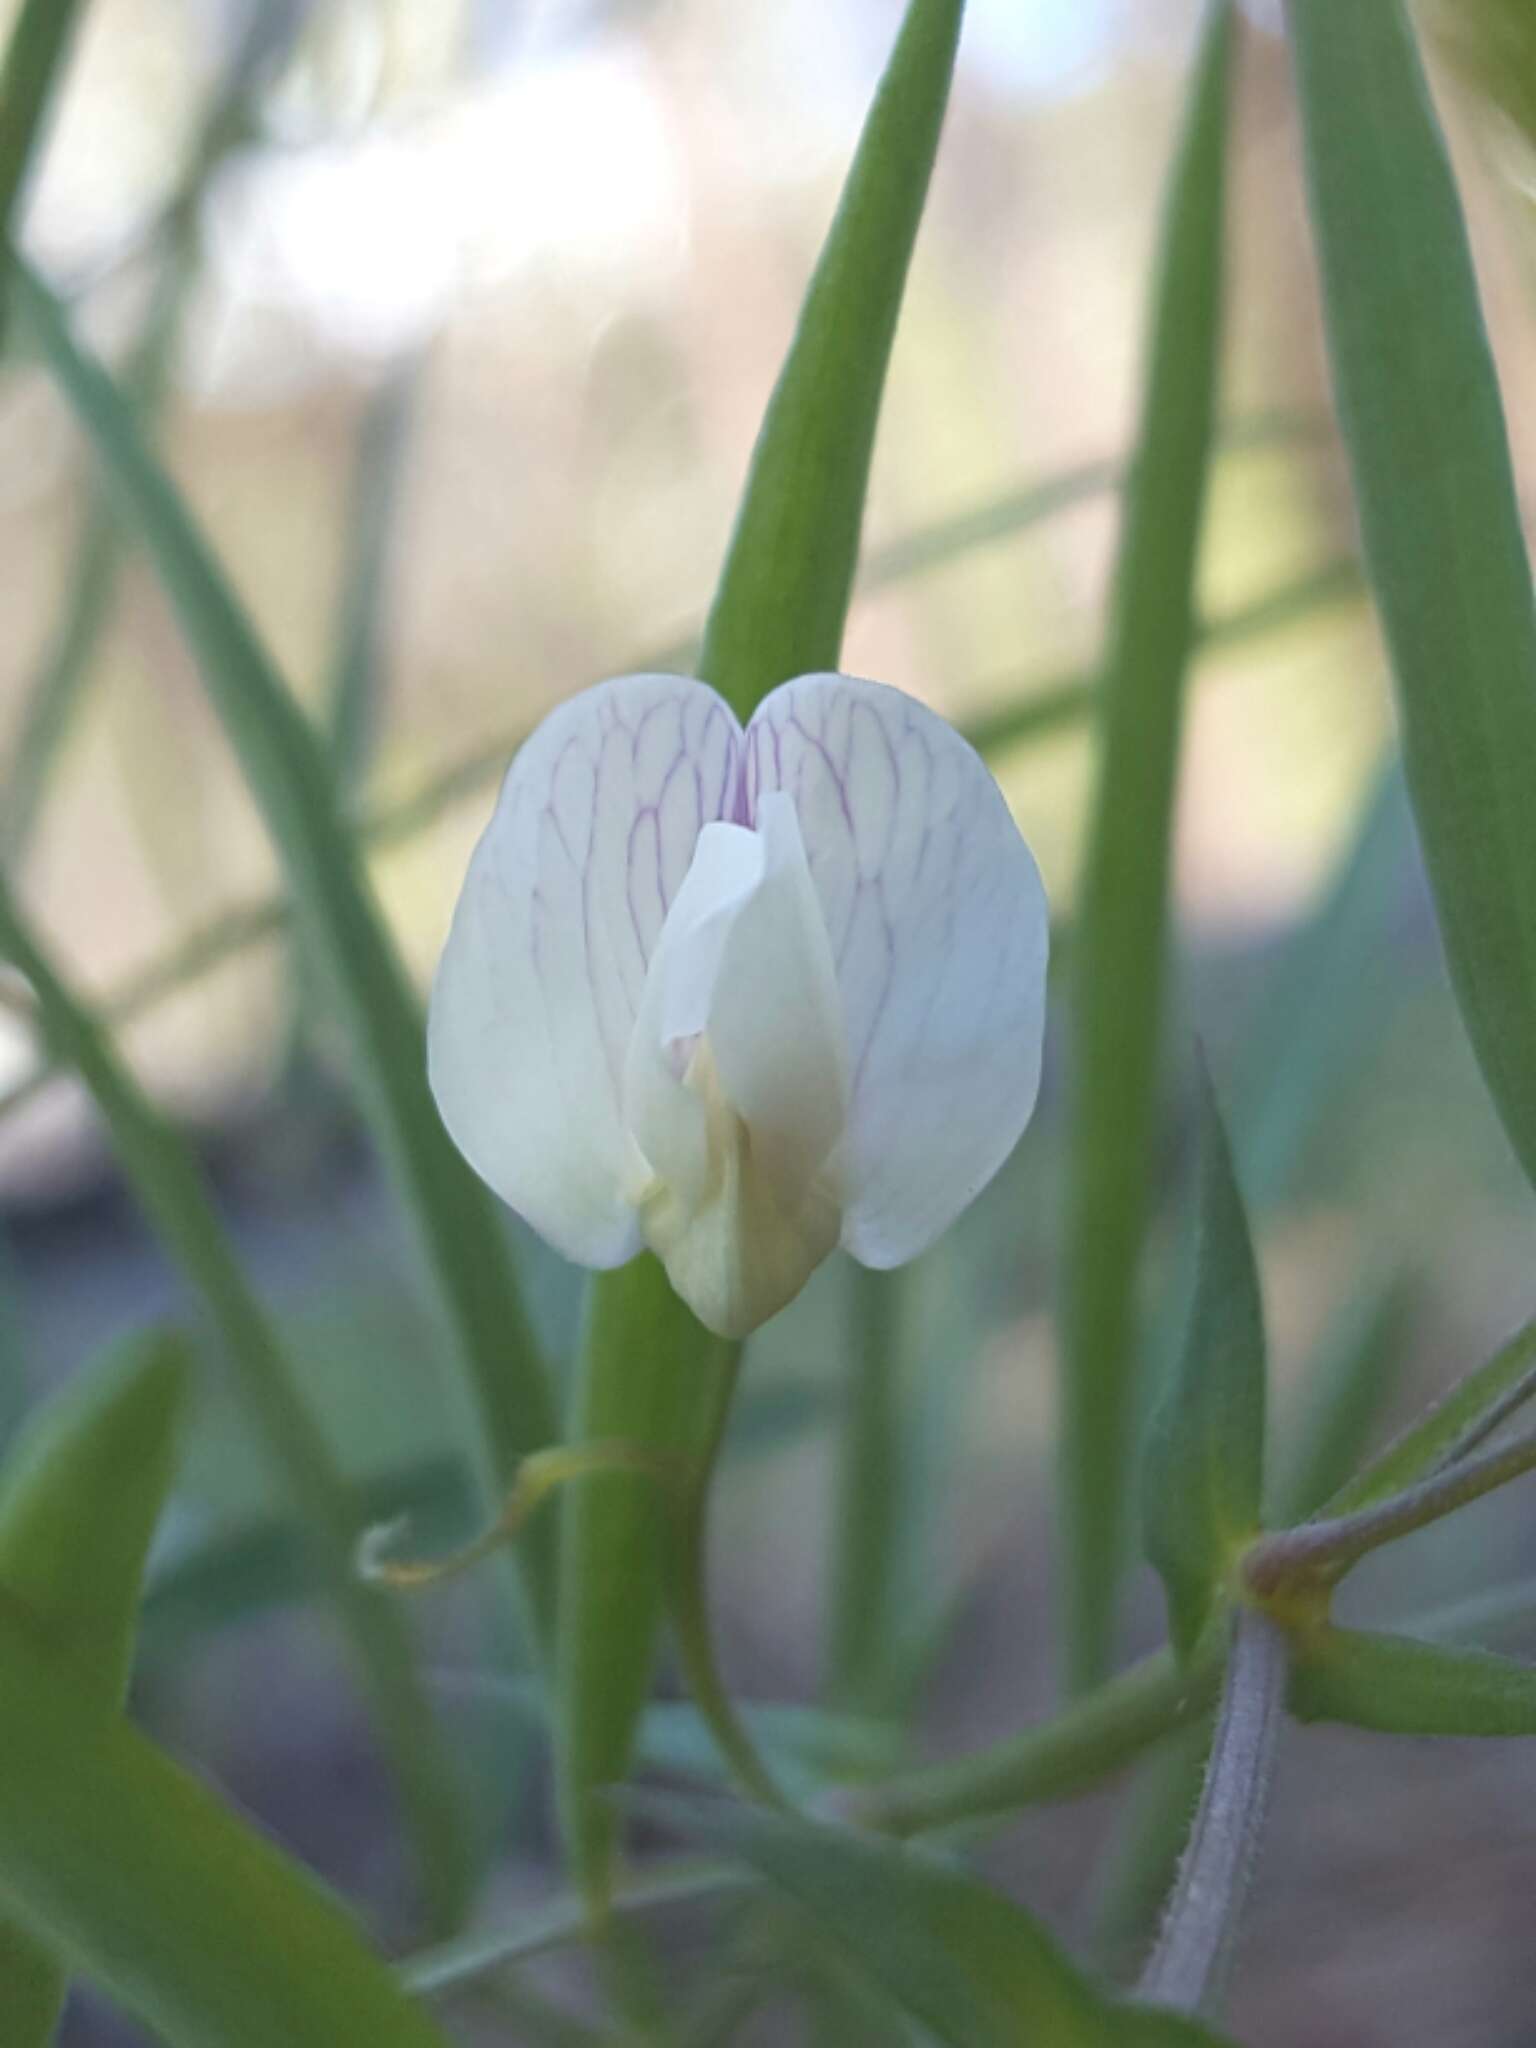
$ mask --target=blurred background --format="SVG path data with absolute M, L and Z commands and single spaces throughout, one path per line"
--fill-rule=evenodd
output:
M 513 741 L 560 696 L 636 665 L 686 666 L 763 407 L 899 9 L 878 0 L 94 0 L 26 215 L 25 241 L 128 387 L 291 683 L 328 734 L 391 921 L 424 987 Z M 1530 1205 L 1463 1042 L 1393 768 L 1391 710 L 1331 422 L 1283 50 L 1258 12 L 1245 41 L 1235 147 L 1223 440 L 1211 497 L 1181 790 L 1167 1132 L 1145 1297 L 1148 1345 L 1177 1325 L 1189 1047 L 1206 1040 L 1260 1226 L 1281 1434 L 1297 1487 L 1310 1402 L 1338 1360 L 1367 1357 L 1384 1427 L 1530 1312 Z M 150 571 L 97 495 L 87 458 L 44 376 L 19 362 L 0 386 L 0 853 L 67 963 L 117 1021 L 137 1069 L 197 1137 L 258 1288 L 279 1316 L 337 1449 L 384 1512 L 410 1505 L 423 1541 L 463 1533 L 468 1512 L 433 1389 L 434 1319 L 356 1122 L 338 1045 L 286 940 L 274 860 Z M 908 688 L 994 742 L 993 763 L 1041 862 L 1068 952 L 1119 458 L 1132 425 L 1155 214 L 1196 20 L 1192 0 L 971 0 L 950 117 L 891 372 L 844 667 Z M 891 1372 L 904 1449 L 892 1611 L 859 1707 L 938 1752 L 994 1737 L 1051 1707 L 1052 1306 L 1063 1175 L 1059 1047 L 1039 1118 L 1011 1167 L 955 1233 L 900 1281 Z M 1530 1745 L 1421 1744 L 1294 1729 L 1231 2017 L 1254 2048 L 1528 2043 L 1536 1966 L 1526 1923 L 1536 1878 Z M 406 1946 L 421 1932 L 386 1778 L 212 1354 L 183 1482 L 152 1573 L 137 1700 L 144 1719 Z M 82 1091 L 44 1066 L 22 1005 L 0 1002 L 0 1416 L 5 1426 L 119 1332 L 188 1308 L 123 1192 Z M 852 1275 L 834 1264 L 754 1345 L 716 1521 L 717 1595 L 729 1669 L 749 1697 L 813 1698 L 828 1628 L 833 1448 Z M 1536 476 L 1536 250 L 1518 96 L 1499 106 L 1451 34 L 1438 84 L 1463 175 L 1520 473 Z M 554 1885 L 542 1757 L 515 1699 L 468 1680 L 485 1656 L 473 1583 L 422 1601 L 429 1656 L 498 1836 L 491 1916 Z M 1143 1913 L 1123 1787 L 1007 1829 L 988 1864 L 1075 1943 L 1124 1963 Z M 1518 1489 L 1363 1571 L 1351 1603 L 1383 1621 L 1531 1571 L 1536 1514 Z M 580 1277 L 520 1239 L 530 1293 L 556 1358 L 570 1350 Z M 138 2038 L 84 1997 L 66 2026 L 72 2048 Z M 737 2038 L 800 2040 L 789 1994 Z M 1136 1641 L 1158 1638 L 1159 1601 L 1139 1585 Z M 1479 13 L 1445 0 L 1437 32 Z

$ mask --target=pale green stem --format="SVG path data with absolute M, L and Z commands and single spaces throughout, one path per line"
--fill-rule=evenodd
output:
M 755 1746 L 721 1676 L 709 1616 L 707 1592 L 707 1533 L 709 1492 L 738 1379 L 744 1346 L 730 1346 L 708 1379 L 708 1397 L 694 1468 L 678 1502 L 674 1525 L 668 1589 L 671 1617 L 684 1679 L 699 1712 L 740 1789 L 750 1798 L 785 1811 L 789 1805 Z
M 1216 1693 L 1223 1662 L 1223 1643 L 1213 1638 L 1201 1644 L 1187 1666 L 1180 1668 L 1168 1648 L 1149 1655 L 1045 1722 L 974 1755 L 920 1769 L 892 1779 L 850 1801 L 854 1820 L 900 1836 L 995 1821 L 1026 1805 L 1071 1797 L 1119 1770 L 1159 1740 L 1204 1712 Z

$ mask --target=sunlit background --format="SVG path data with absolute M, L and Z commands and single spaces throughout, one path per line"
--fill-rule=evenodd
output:
M 894 0 L 95 0 L 26 220 L 25 241 L 138 400 L 283 670 L 332 739 L 339 776 L 375 841 L 377 889 L 423 986 L 512 741 L 563 694 L 650 660 L 680 666 L 713 582 L 759 417 L 898 13 Z M 1405 814 L 1383 798 L 1353 944 L 1298 973 L 1285 949 L 1356 843 L 1393 741 L 1380 644 L 1352 573 L 1353 522 L 1330 419 L 1283 48 L 1261 28 L 1246 37 L 1238 127 L 1222 444 L 1201 582 L 1209 639 L 1192 683 L 1179 813 L 1169 1135 L 1147 1299 L 1154 1334 L 1173 1313 L 1190 1039 L 1206 1039 L 1259 1211 L 1282 1419 L 1319 1354 L 1399 1282 L 1388 1346 L 1403 1409 L 1529 1313 L 1530 1207 L 1460 1035 Z M 434 1325 L 355 1123 L 335 1038 L 284 938 L 273 857 L 150 571 L 97 499 L 86 455 L 45 379 L 20 362 L 0 387 L 0 849 L 82 984 L 116 1011 L 137 1068 L 197 1133 L 261 1290 L 278 1308 L 341 1454 L 387 1504 L 405 1488 L 433 1527 L 463 1527 L 430 1365 Z M 868 510 L 868 566 L 843 661 L 974 722 L 1033 697 L 1056 712 L 995 757 L 1069 943 L 1091 761 L 1086 708 L 1116 522 L 1111 475 L 1134 417 L 1149 254 L 1196 11 L 1186 0 L 971 0 L 954 98 L 894 358 Z M 1536 1764 L 1520 1744 L 1419 1745 L 1294 1730 L 1232 2013 L 1254 2048 L 1491 2047 L 1530 2039 Z M 1048 1073 L 1046 1111 L 997 1188 L 908 1283 L 898 1377 L 921 1450 L 919 1526 L 903 1526 L 910 1672 L 936 1748 L 998 1734 L 1049 1707 L 1051 1324 L 1062 1177 L 1059 1072 Z M 211 1366 L 187 1473 L 152 1581 L 139 1699 L 149 1723 L 406 1942 L 413 1912 L 390 1801 L 326 1627 L 299 1598 L 264 1476 Z M 121 1190 L 83 1093 L 40 1069 L 24 1006 L 0 1004 L 0 1404 L 9 1417 L 118 1330 L 186 1307 Z M 817 1682 L 844 1272 L 832 1267 L 755 1346 L 717 1533 L 718 1595 L 730 1666 L 749 1694 L 801 1699 Z M 1495 115 L 1443 78 L 1521 470 L 1536 476 L 1536 245 L 1520 152 Z M 1405 1613 L 1536 1561 L 1529 1503 L 1500 1501 L 1361 1575 L 1365 1611 Z M 554 1883 L 539 1753 L 514 1713 L 444 1677 L 444 1705 L 523 1824 L 495 1882 L 507 1905 Z M 992 1864 L 1075 1943 L 1096 1918 L 1087 1878 L 1121 1794 L 1011 1828 Z M 556 1349 L 570 1344 L 577 1279 L 525 1243 L 530 1288 Z M 424 1614 L 446 1673 L 476 1655 L 472 1587 Z M 138 2038 L 83 2000 L 68 2023 L 74 2047 Z M 1298 1043 L 1315 1064 L 1305 1117 L 1280 1085 Z M 744 2041 L 800 2039 L 770 2012 Z M 1143 1586 L 1140 1635 L 1162 1625 Z

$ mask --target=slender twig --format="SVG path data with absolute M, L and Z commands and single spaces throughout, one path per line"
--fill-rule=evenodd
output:
M 1356 1562 L 1371 1551 L 1442 1518 L 1536 1467 L 1536 1431 L 1530 1431 L 1501 1446 L 1436 1473 L 1385 1502 L 1349 1514 L 1315 1521 L 1262 1538 L 1249 1552 L 1244 1565 L 1244 1575 L 1252 1592 L 1263 1600 L 1298 1585 L 1335 1582 Z
M 1137 1987 L 1140 1999 L 1191 2014 L 1209 2010 L 1219 1999 L 1231 1967 L 1243 1907 L 1263 1829 L 1287 1680 L 1288 1652 L 1284 1633 L 1264 1614 L 1244 1608 L 1237 1613 L 1222 1699 L 1200 1802 L 1176 1879 L 1159 1940 Z

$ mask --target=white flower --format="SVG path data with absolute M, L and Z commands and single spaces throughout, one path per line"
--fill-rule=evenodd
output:
M 558 708 L 520 749 L 472 862 L 433 989 L 429 1030 L 430 1079 L 449 1132 L 478 1173 L 560 1253 L 590 1267 L 614 1267 L 650 1245 L 699 1319 L 722 1336 L 742 1336 L 786 1304 L 838 1243 L 868 1267 L 896 1267 L 931 1244 L 997 1172 L 1026 1124 L 1038 1092 L 1049 923 L 1038 870 L 985 764 L 944 720 L 895 689 L 830 673 L 789 681 L 764 700 L 746 730 L 708 686 L 676 676 L 638 675 L 601 683 Z

